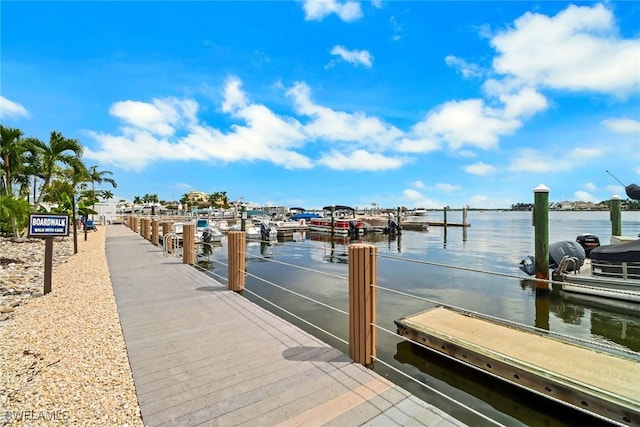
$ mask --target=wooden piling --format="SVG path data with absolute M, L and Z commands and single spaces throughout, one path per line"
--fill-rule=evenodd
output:
M 152 221 L 148 218 L 143 218 L 141 219 L 142 227 L 142 235 L 146 240 L 150 240 L 150 221 Z
M 228 234 L 228 275 L 229 289 L 236 292 L 243 291 L 245 284 L 246 256 L 246 233 L 243 231 L 230 231 Z
M 612 236 L 622 236 L 621 225 L 621 198 L 617 195 L 613 195 L 610 201 L 610 212 L 611 230 Z
M 368 366 L 372 366 L 376 352 L 376 329 L 374 325 L 376 321 L 376 290 L 375 286 L 377 282 L 377 247 L 367 244 L 351 244 L 349 248 L 349 354 L 353 361 Z
M 157 246 L 159 242 L 159 222 L 157 219 L 153 219 L 155 220 L 152 220 L 151 233 L 151 241 L 153 245 Z
M 189 224 L 185 223 L 183 226 L 183 264 L 187 264 L 192 265 L 195 263 L 195 238 L 196 224 Z
M 536 279 L 540 279 L 549 280 L 549 254 L 548 231 L 548 212 L 549 188 L 541 184 L 534 189 L 534 199 L 533 222 L 535 229 L 535 275 Z M 536 281 L 536 293 L 549 293 L 549 283 L 544 281 Z
M 172 249 L 173 243 L 173 239 L 166 237 L 171 233 L 172 229 L 172 225 L 171 222 L 163 222 L 162 224 L 163 246 L 164 246 L 167 253 L 171 253 L 173 248 Z

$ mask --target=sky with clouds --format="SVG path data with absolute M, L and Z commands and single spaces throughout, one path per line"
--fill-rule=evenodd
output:
M 3 2 L 0 8 L 1 29 L 0 122 L 46 141 L 54 129 L 83 143 L 85 163 L 114 173 L 117 199 L 156 193 L 162 200 L 175 200 L 188 191 L 226 191 L 229 197 L 266 205 L 302 206 L 308 209 L 331 205 L 440 208 L 446 205 L 453 207 L 500 208 L 533 200 L 533 189 L 541 183 L 549 187 L 551 201 L 573 200 L 602 201 L 617 193 L 625 198 L 624 187 L 605 172 L 609 171 L 627 185 L 640 179 L 640 2 L 449 2 L 308 0 L 271 2 Z

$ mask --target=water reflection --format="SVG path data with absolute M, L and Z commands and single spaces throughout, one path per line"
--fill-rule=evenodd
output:
M 451 360 L 439 354 L 403 340 L 397 344 L 394 359 L 401 363 L 417 368 L 421 372 L 428 375 L 431 384 L 436 380 L 441 382 L 452 388 L 447 394 L 451 396 L 456 396 L 455 390 L 463 390 L 470 395 L 486 403 L 493 409 L 503 414 L 509 414 L 514 420 L 494 413 L 495 419 L 505 425 L 516 425 L 518 420 L 522 425 L 553 426 L 593 425 L 593 418 L 515 386 L 487 375 L 473 368 Z
M 536 327 L 549 330 L 549 315 L 553 314 L 567 325 L 588 325 L 590 334 L 594 337 L 599 337 L 604 339 L 599 341 L 606 343 L 614 343 L 633 351 L 640 352 L 640 319 L 638 315 L 640 311 L 640 304 L 566 292 L 555 289 L 546 297 L 536 296 Z M 522 288 L 530 291 L 535 290 L 534 280 L 523 280 L 521 284 Z M 540 318 L 540 325 L 538 319 L 538 314 Z
M 600 342 L 620 349 L 640 352 L 640 305 L 575 295 L 554 291 L 545 299 L 536 298 L 535 282 L 523 278 L 518 266 L 521 259 L 535 250 L 530 212 L 472 212 L 470 220 L 472 227 L 451 227 L 447 232 L 441 227 L 433 227 L 427 232 L 405 230 L 398 236 L 375 234 L 360 236 L 355 240 L 338 236 L 332 240 L 328 234 L 297 233 L 270 246 L 247 247 L 248 254 L 267 254 L 273 259 L 303 267 L 307 270 L 293 268 L 269 262 L 250 262 L 251 273 L 342 310 L 348 310 L 347 280 L 348 272 L 348 244 L 355 242 L 370 242 L 378 248 L 378 285 L 433 300 L 577 338 Z M 466 370 L 455 365 L 441 364 L 433 356 L 411 348 L 411 344 L 397 345 L 399 338 L 379 333 L 378 352 L 382 360 L 392 360 L 410 375 L 428 383 L 448 395 L 456 395 L 464 402 L 490 411 L 494 407 L 498 418 L 503 415 L 506 425 L 520 424 L 539 425 L 564 425 L 566 416 L 547 411 L 548 402 L 530 406 L 519 397 L 513 400 L 514 390 L 503 389 L 484 376 L 474 377 Z M 247 288 L 342 338 L 348 338 L 347 318 L 247 276 Z M 550 241 L 575 239 L 578 234 L 589 232 L 607 241 L 610 228 L 608 213 L 550 212 Z M 431 303 L 387 292 L 378 291 L 378 325 L 395 331 L 393 320 L 425 310 Z M 394 381 L 426 400 L 440 398 L 412 382 L 385 371 Z M 340 343 L 282 313 L 277 314 L 344 351 Z M 226 249 L 215 247 L 211 257 L 226 264 Z M 623 217 L 623 229 L 640 228 L 640 220 L 625 221 Z M 454 412 L 462 410 L 442 401 L 440 406 Z M 499 273 L 501 275 L 488 275 L 455 267 Z M 226 266 L 214 263 L 221 275 L 225 275 Z M 464 395 L 476 396 L 468 401 Z M 275 309 L 265 303 L 266 310 Z M 328 274 L 317 274 L 316 269 Z M 569 420 L 566 425 L 577 425 Z M 438 263 L 454 267 L 442 267 Z

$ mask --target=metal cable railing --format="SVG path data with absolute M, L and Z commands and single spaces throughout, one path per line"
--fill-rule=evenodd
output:
M 452 401 L 484 419 L 496 425 L 503 425 L 491 419 L 458 401 L 435 390 L 431 387 L 388 364 L 372 356 L 376 360 L 421 385 Z M 625 424 L 615 422 L 615 421 L 600 415 L 594 412 L 586 411 L 585 409 L 562 400 L 550 395 L 539 392 L 532 388 L 527 388 L 527 390 L 561 404 L 569 405 L 574 408 L 582 412 L 586 412 L 590 415 L 601 420 L 618 425 L 624 426 Z M 375 328 L 390 334 L 404 341 L 409 342 L 431 352 L 435 351 L 434 349 L 421 343 L 397 334 L 394 332 L 375 324 L 370 324 Z M 448 359 L 472 368 L 477 369 L 474 365 L 462 359 L 459 359 L 442 352 L 437 352 L 437 354 L 443 356 Z M 498 379 L 507 381 L 515 385 L 519 386 L 521 385 L 489 371 L 482 370 L 482 372 L 490 376 Z
M 447 264 L 430 261 L 401 257 L 390 255 L 379 255 L 379 257 L 389 259 L 434 266 L 470 272 L 492 275 L 507 278 L 522 280 L 528 280 L 534 282 L 540 282 L 555 285 L 565 285 L 568 283 L 551 279 L 535 278 L 525 277 L 518 275 L 507 273 L 494 272 L 494 271 L 478 269 Z M 625 295 L 636 295 L 639 293 L 626 290 L 610 289 L 609 292 L 614 294 Z M 593 289 L 593 286 L 571 283 L 571 286 L 580 288 Z
M 621 351 L 633 355 L 639 355 L 634 351 L 608 345 L 604 343 L 593 341 L 578 337 L 574 337 L 545 329 L 540 328 L 482 313 L 477 312 L 423 297 L 396 290 L 376 285 L 371 285 L 378 289 L 430 303 L 436 305 L 442 306 L 453 309 L 476 318 L 482 318 L 495 321 L 500 323 L 507 324 L 546 335 L 555 336 L 566 340 L 579 342 L 608 349 L 608 350 Z
M 620 352 L 624 352 L 637 357 L 639 352 L 624 348 L 611 346 L 601 342 L 595 342 L 587 339 L 571 336 L 477 312 L 405 292 L 377 285 L 370 285 L 377 289 L 456 310 L 473 317 L 482 318 L 495 321 L 542 334 L 555 336 L 565 339 Z M 459 266 L 436 262 L 376 253 L 377 257 L 393 260 L 407 262 L 497 276 L 513 279 L 545 282 L 551 284 L 566 284 L 558 281 L 524 277 L 519 275 Z M 251 290 L 244 288 L 246 292 L 303 323 L 347 345 L 349 342 L 277 304 Z M 279 284 L 248 272 L 245 270 L 244 275 L 313 303 L 345 315 L 349 313 L 323 302 L 287 288 L 286 285 Z M 435 389 L 388 363 L 371 355 L 374 360 L 397 372 L 401 375 L 442 396 L 454 402 L 474 414 L 496 425 L 502 425 L 497 422 Z M 342 280 L 349 281 L 347 277 L 316 269 L 276 260 L 270 257 L 261 256 L 246 252 L 240 252 L 247 259 L 257 259 L 272 262 L 286 267 L 293 268 Z M 370 326 L 430 351 L 435 351 L 421 343 L 402 336 L 381 326 L 370 322 Z M 297 247 L 326 251 L 327 247 L 295 243 Z M 195 264 L 193 265 L 224 281 L 230 279 Z M 273 244 L 273 240 L 248 239 L 246 241 Z M 471 366 L 468 363 L 439 352 L 443 356 Z M 213 258 L 212 262 L 228 267 L 228 264 Z M 562 403 L 566 403 L 545 394 L 544 396 Z M 572 284 L 571 286 L 590 287 L 586 285 Z M 610 421 L 605 418 L 589 412 L 591 415 Z M 486 372 L 493 377 L 502 378 L 490 372 Z M 194 249 L 194 259 L 197 259 L 197 250 Z M 179 255 L 175 249 L 176 245 L 172 254 Z M 165 241 L 172 238 L 166 235 Z M 620 289 L 621 294 L 627 293 Z M 337 249 L 332 246 L 331 250 Z

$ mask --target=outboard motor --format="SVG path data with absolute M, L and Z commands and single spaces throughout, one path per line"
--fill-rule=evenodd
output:
M 589 258 L 591 250 L 595 248 L 600 246 L 599 238 L 597 236 L 590 234 L 582 234 L 577 236 L 576 240 L 583 248 L 585 252 L 586 257 Z
M 355 221 L 349 221 L 349 234 L 353 235 L 357 235 L 358 233 L 358 231 L 357 226 Z
M 271 235 L 271 228 L 267 223 L 263 222 L 262 221 L 260 229 L 261 233 L 261 240 L 266 241 L 270 241 Z
M 393 219 L 389 219 L 388 223 L 387 232 L 390 234 L 398 234 L 401 232 L 401 228 L 398 223 L 394 220 Z
M 569 241 L 560 241 L 549 245 L 549 267 L 555 269 L 559 267 L 565 256 L 572 258 L 576 261 L 567 263 L 564 267 L 564 271 L 568 272 L 580 269 L 584 263 L 586 257 L 584 248 L 577 242 Z M 527 256 L 525 259 L 521 260 L 519 269 L 531 276 L 535 274 L 535 256 Z
M 212 236 L 212 232 L 211 228 L 207 227 L 203 230 L 202 236 L 201 237 L 203 242 L 208 243 L 212 242 L 211 241 Z

